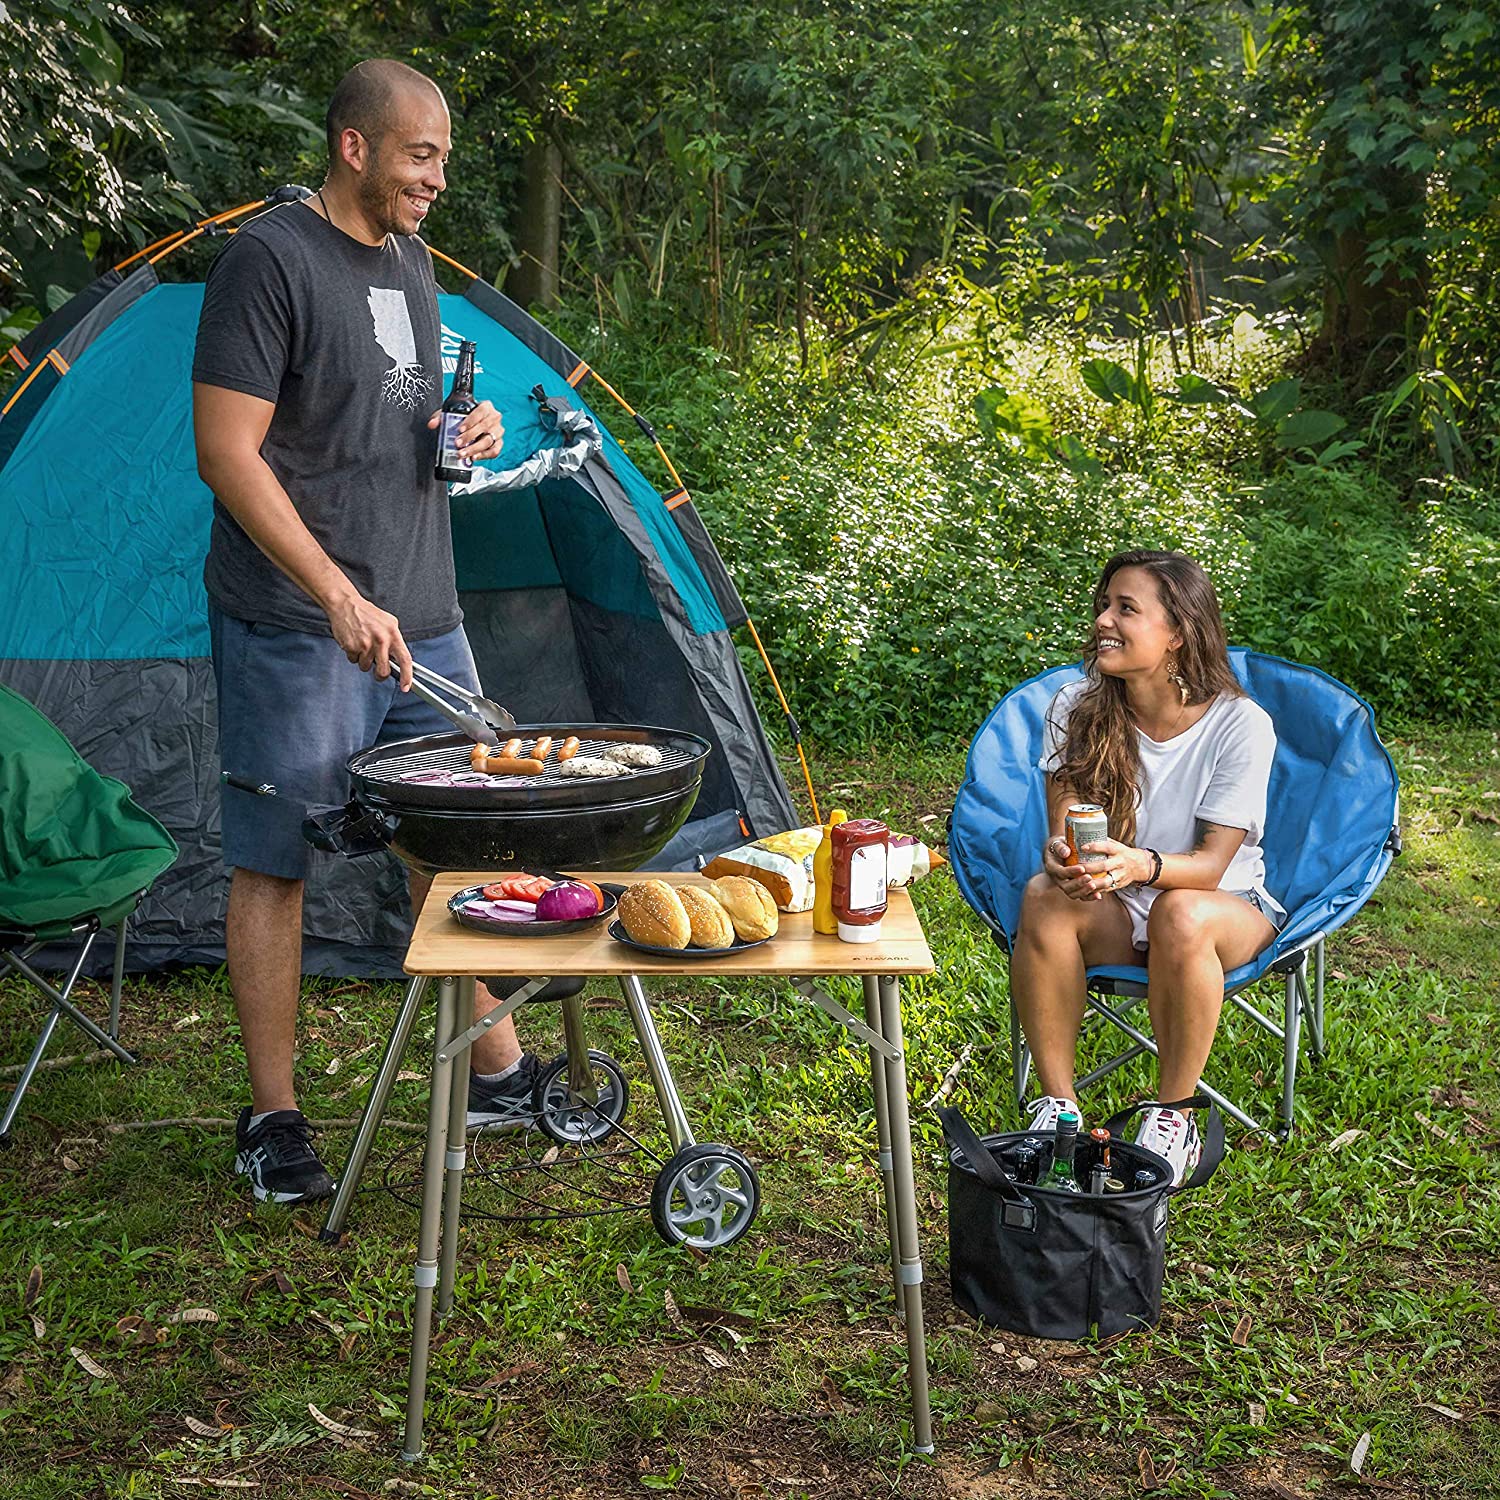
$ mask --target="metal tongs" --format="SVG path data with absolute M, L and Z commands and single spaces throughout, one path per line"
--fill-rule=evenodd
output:
M 518 723 L 509 711 L 489 698 L 472 693 L 413 660 L 412 666 L 413 676 L 410 691 L 437 710 L 477 743 L 488 745 L 496 743 L 499 736 L 512 734 Z M 441 698 L 425 683 L 444 690 L 457 700 L 457 707 Z

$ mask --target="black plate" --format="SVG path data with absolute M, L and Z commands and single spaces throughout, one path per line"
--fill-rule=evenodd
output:
M 724 956 L 760 946 L 771 938 L 749 941 L 737 939 L 729 947 L 714 949 L 694 948 L 676 949 L 639 942 L 628 936 L 622 921 L 616 920 L 608 929 L 609 935 L 616 941 L 645 953 L 670 959 L 688 958 L 693 959 L 706 959 Z
M 451 897 L 447 907 L 460 924 L 472 930 L 503 936 L 544 936 L 579 930 L 594 925 L 614 912 L 618 904 L 617 889 L 602 886 L 606 904 L 599 912 L 590 917 L 553 921 L 510 922 L 465 910 L 467 902 L 484 898 L 482 884 L 462 889 Z

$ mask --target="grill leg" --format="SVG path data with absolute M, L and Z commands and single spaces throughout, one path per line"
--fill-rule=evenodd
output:
M 568 1061 L 568 1091 L 572 1099 L 590 1106 L 597 1106 L 599 1096 L 588 1054 L 582 1000 L 580 996 L 573 996 L 561 1001 L 566 1053 Z
M 445 1181 L 438 1297 L 438 1313 L 445 1316 L 451 1311 L 455 1278 L 463 1176 L 466 1166 L 466 1134 L 468 1070 L 466 1049 L 450 1061 L 451 1075 L 445 1159 Z M 455 1031 L 466 1030 L 473 1020 L 476 982 L 471 976 L 459 980 Z
M 685 1147 L 696 1143 L 651 1015 L 644 989 L 637 975 L 620 976 L 622 992 L 646 1062 L 664 1119 L 674 1154 Z
M 884 1063 L 893 1157 L 896 1216 L 894 1228 L 900 1247 L 900 1279 L 904 1302 L 914 1446 L 918 1452 L 933 1452 L 922 1296 L 923 1269 L 921 1264 L 901 1013 L 899 981 L 895 976 L 882 976 L 878 979 L 883 1035 L 897 1050 L 896 1060 Z
M 885 1213 L 888 1229 L 897 1224 L 894 1174 L 885 1061 L 875 1049 L 870 1048 L 871 1080 L 877 1135 L 879 1168 L 883 1189 Z M 866 1022 L 873 1031 L 882 1032 L 878 978 L 870 975 L 862 977 Z M 894 1290 L 898 1313 L 904 1317 L 905 1310 L 901 1274 L 900 1248 L 897 1233 L 888 1234 Z
M 365 1104 L 346 1166 L 338 1179 L 334 1196 L 321 1231 L 321 1238 L 326 1241 L 337 1240 L 342 1232 L 388 1103 L 390 1093 L 405 1053 L 429 980 L 418 976 L 408 985 Z
M 454 1067 L 452 1060 L 441 1060 L 447 1043 L 459 1028 L 454 1025 L 457 997 L 457 981 L 444 977 L 439 984 L 423 1178 L 422 1203 L 416 1264 L 411 1353 L 403 1458 L 409 1463 L 421 1459 L 423 1414 L 429 1357 L 434 1294 L 437 1285 L 447 1120 Z

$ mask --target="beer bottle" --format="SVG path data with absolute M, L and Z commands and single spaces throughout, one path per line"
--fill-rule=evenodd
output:
M 1152 1170 L 1142 1168 L 1136 1171 L 1133 1180 L 1134 1191 L 1140 1191 L 1149 1190 L 1155 1186 L 1156 1180 L 1156 1175 Z
M 1017 1150 L 1015 1157 L 1015 1180 L 1024 1185 L 1036 1185 L 1038 1176 L 1038 1154 L 1034 1148 L 1024 1142 Z
M 1060 1191 L 1078 1193 L 1082 1191 L 1076 1179 L 1074 1164 L 1080 1124 L 1079 1116 L 1071 1111 L 1064 1110 L 1057 1118 L 1056 1135 L 1052 1162 L 1044 1186 Z
M 478 404 L 473 393 L 474 366 L 476 343 L 465 339 L 461 344 L 452 388 L 441 409 L 435 475 L 438 480 L 454 483 L 467 483 L 472 476 L 472 460 L 460 452 L 458 433 L 465 418 Z

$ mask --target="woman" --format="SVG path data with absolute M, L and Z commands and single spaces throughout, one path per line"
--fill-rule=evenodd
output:
M 1178 1101 L 1193 1095 L 1210 1051 L 1222 1005 L 1224 973 L 1254 958 L 1286 920 L 1284 911 L 1265 889 L 1262 844 L 1268 782 L 1276 743 L 1269 715 L 1245 695 L 1230 667 L 1224 630 L 1212 584 L 1198 563 L 1178 552 L 1132 551 L 1111 558 L 1095 592 L 1093 634 L 1085 652 L 1086 680 L 1063 687 L 1048 709 L 1042 769 L 1048 774 L 1049 833 L 1041 871 L 1026 887 L 1012 963 L 1012 992 L 1044 1095 L 1033 1104 L 1032 1129 L 1051 1130 L 1064 1108 L 1076 1112 L 1074 1054 L 1084 1011 L 1086 967 L 1147 963 L 1151 1028 L 1159 1050 L 1159 1100 Z M 1181 1183 L 1200 1159 L 1201 1142 L 1190 1112 L 1155 1107 L 1145 1113 L 1137 1141 L 1168 1159 Z M 1064 833 L 1066 810 L 1075 803 L 1097 803 L 1107 812 L 1111 837 L 1086 848 L 1088 864 L 1073 863 Z

